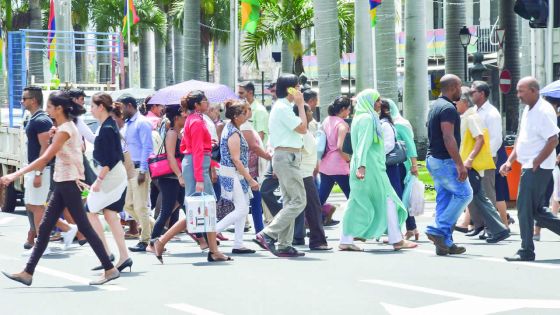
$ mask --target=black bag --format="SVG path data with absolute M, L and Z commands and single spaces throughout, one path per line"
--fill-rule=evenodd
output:
M 346 135 L 343 143 L 342 152 L 348 154 L 348 155 L 352 155 L 353 154 L 353 150 L 351 140 L 351 134 L 349 131 Z
M 96 173 L 95 173 L 90 164 L 90 163 L 85 155 L 83 155 L 84 176 L 85 178 L 83 182 L 90 186 L 96 181 L 97 177 Z
M 386 155 L 386 164 L 387 166 L 391 166 L 399 164 L 404 162 L 407 160 L 406 147 L 404 142 L 402 141 L 398 141 L 396 137 L 396 131 L 392 124 L 391 125 L 391 126 L 394 132 L 395 138 L 395 145 L 392 151 L 390 152 Z
M 211 159 L 219 163 L 221 159 L 220 145 L 213 145 L 211 151 Z
M 222 198 L 220 198 L 216 205 L 216 215 L 217 221 L 221 220 L 230 213 L 234 211 L 235 207 L 232 201 Z

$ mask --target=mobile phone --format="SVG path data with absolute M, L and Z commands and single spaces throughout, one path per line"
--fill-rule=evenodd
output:
M 293 87 L 289 87 L 291 88 L 288 88 L 287 93 L 288 91 L 288 94 L 292 95 L 296 95 L 294 94 L 298 91 Z

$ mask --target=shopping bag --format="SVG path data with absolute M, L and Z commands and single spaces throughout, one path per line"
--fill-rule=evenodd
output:
M 490 170 L 491 169 L 496 169 L 495 163 L 494 163 L 490 149 L 490 143 L 488 130 L 486 127 L 483 131 L 484 143 L 479 153 L 474 159 L 472 163 L 472 168 L 478 171 Z M 460 151 L 460 154 L 463 161 L 466 161 L 473 149 L 475 145 L 475 139 L 468 128 L 462 140 Z
M 185 198 L 186 217 L 187 223 L 187 229 L 189 233 L 195 233 L 216 232 L 216 202 L 214 196 L 203 193 L 196 193 L 186 197 Z
M 405 188 L 403 192 L 403 196 L 402 200 L 410 216 L 418 216 L 424 214 L 424 192 L 425 188 L 423 183 L 416 176 L 410 175 L 405 179 Z

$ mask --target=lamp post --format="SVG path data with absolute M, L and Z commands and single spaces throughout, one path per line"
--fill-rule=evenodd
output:
M 466 26 L 464 26 L 460 29 L 459 33 L 460 41 L 464 49 L 464 81 L 468 81 L 468 70 L 467 63 L 468 59 L 467 54 L 467 48 L 471 40 L 471 36 L 470 32 Z

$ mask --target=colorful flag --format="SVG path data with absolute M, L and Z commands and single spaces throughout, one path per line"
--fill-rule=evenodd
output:
M 134 0 L 125 0 L 124 9 L 124 14 L 122 32 L 123 38 L 126 38 L 128 35 L 128 28 L 136 24 L 140 21 L 140 19 L 137 14 L 133 1 Z M 131 26 L 130 22 L 131 20 L 132 24 Z
M 259 18 L 260 18 L 260 0 L 241 0 L 241 7 L 242 25 L 242 29 L 243 29 L 250 33 L 254 33 L 256 30 Z
M 374 28 L 377 22 L 377 6 L 379 6 L 381 4 L 382 0 L 371 0 L 369 1 L 370 5 L 370 10 L 371 24 Z
M 48 28 L 47 51 L 50 71 L 52 75 L 56 75 L 56 33 L 55 35 L 56 28 L 55 13 L 55 9 L 54 0 L 50 0 L 50 8 L 48 24 Z

